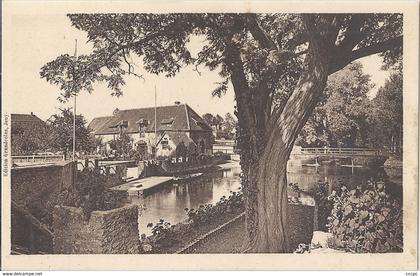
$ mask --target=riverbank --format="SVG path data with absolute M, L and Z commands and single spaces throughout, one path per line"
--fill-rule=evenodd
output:
M 159 241 L 159 244 L 152 241 L 152 237 L 145 238 L 141 243 L 141 248 L 144 254 L 172 254 L 176 253 L 209 232 L 226 223 L 243 213 L 244 209 L 241 208 L 224 213 L 213 220 L 209 220 L 206 224 L 200 225 L 192 225 L 188 220 L 169 227 L 162 232 L 166 231 L 164 239 Z

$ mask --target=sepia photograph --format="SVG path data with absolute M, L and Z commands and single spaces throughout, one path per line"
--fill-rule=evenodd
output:
M 2 263 L 28 255 L 41 259 L 51 268 L 54 258 L 84 256 L 94 260 L 111 255 L 152 261 L 138 269 L 156 265 L 163 269 L 172 268 L 153 256 L 168 256 L 174 263 L 183 254 L 232 258 L 291 258 L 334 259 L 349 260 L 355 256 L 367 263 L 377 260 L 395 260 L 397 267 L 417 267 L 418 155 L 417 120 L 418 54 L 406 51 L 418 49 L 418 14 L 411 19 L 412 32 L 407 34 L 407 8 L 419 6 L 406 4 L 385 10 L 351 11 L 312 11 L 289 11 L 285 9 L 206 11 L 172 11 L 167 9 L 98 12 L 91 9 L 74 12 L 72 8 L 38 14 L 35 10 L 9 8 L 3 27 L 4 58 L 2 107 L 2 183 L 2 223 Z

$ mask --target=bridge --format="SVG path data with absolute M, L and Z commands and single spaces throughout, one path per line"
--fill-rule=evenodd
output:
M 341 166 L 354 168 L 352 167 L 370 166 L 372 165 L 377 166 L 381 166 L 385 161 L 391 154 L 389 151 L 383 149 L 363 148 L 302 148 L 296 145 L 292 150 L 289 162 L 290 162 L 296 165 L 298 164 L 306 166 L 320 166 L 319 159 L 326 158 L 332 160 L 340 160 Z M 311 163 L 305 164 L 301 162 L 305 160 L 312 160 L 315 162 Z M 349 160 L 351 164 L 345 164 L 341 163 L 344 160 Z
M 392 154 L 389 151 L 381 149 L 363 148 L 308 148 L 294 147 L 290 155 L 296 155 L 320 157 L 320 156 L 337 157 L 345 158 L 348 157 L 386 157 Z

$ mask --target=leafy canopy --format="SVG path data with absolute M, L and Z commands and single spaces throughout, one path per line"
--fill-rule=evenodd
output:
M 130 75 L 141 77 L 141 73 L 136 72 L 129 56 L 134 55 L 142 58 L 143 70 L 155 74 L 164 74 L 168 77 L 172 77 L 185 65 L 204 66 L 211 70 L 218 70 L 222 80 L 212 94 L 220 96 L 226 92 L 231 73 L 227 66 L 231 61 L 228 54 L 233 44 L 240 49 L 245 79 L 249 88 L 258 91 L 263 87 L 271 91 L 270 100 L 280 106 L 288 97 L 301 73 L 308 42 L 307 30 L 303 26 L 301 14 L 213 14 L 209 13 L 192 14 L 72 14 L 68 15 L 74 28 L 87 32 L 88 39 L 93 45 L 92 54 L 73 57 L 67 54 L 61 55 L 41 68 L 40 76 L 51 83 L 60 86 L 62 101 L 83 90 L 93 92 L 95 82 L 106 82 L 113 95 L 121 95 L 125 76 Z M 326 29 L 325 22 L 333 22 L 337 28 L 335 44 L 331 51 L 332 61 L 330 67 L 331 73 L 341 69 L 350 62 L 364 56 L 381 52 L 387 65 L 392 65 L 402 52 L 402 14 L 312 14 L 312 25 L 319 30 Z M 192 36 L 204 37 L 204 42 L 197 56 L 192 56 L 188 44 Z

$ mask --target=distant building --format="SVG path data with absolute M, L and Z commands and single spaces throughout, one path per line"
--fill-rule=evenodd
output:
M 11 131 L 12 135 L 15 134 L 19 134 L 26 130 L 33 131 L 40 127 L 44 126 L 47 124 L 45 122 L 31 112 L 30 114 L 11 114 Z
M 214 144 L 213 145 L 213 153 L 218 153 L 218 152 L 226 154 L 234 154 L 236 151 L 236 146 L 237 148 L 236 141 L 234 140 L 218 139 L 220 140 L 215 140 Z
M 47 126 L 46 122 L 45 122 L 31 112 L 30 114 L 11 114 L 11 155 L 30 155 L 43 150 L 47 146 L 45 142 L 46 138 L 45 136 L 47 132 L 46 130 Z
M 124 110 L 115 110 L 112 116 L 100 117 L 94 118 L 89 125 L 89 127 L 96 137 L 102 138 L 102 142 L 106 144 L 113 140 L 117 139 L 121 133 L 125 133 L 133 139 L 133 148 L 137 150 L 144 159 L 150 159 L 154 157 L 156 150 L 156 156 L 160 157 L 175 156 L 182 156 L 188 153 L 197 154 L 211 154 L 213 141 L 212 136 L 212 129 L 193 109 L 186 104 L 181 104 L 177 101 L 174 105 L 168 106 L 160 106 L 156 107 L 156 123 L 155 120 L 155 107 Z

